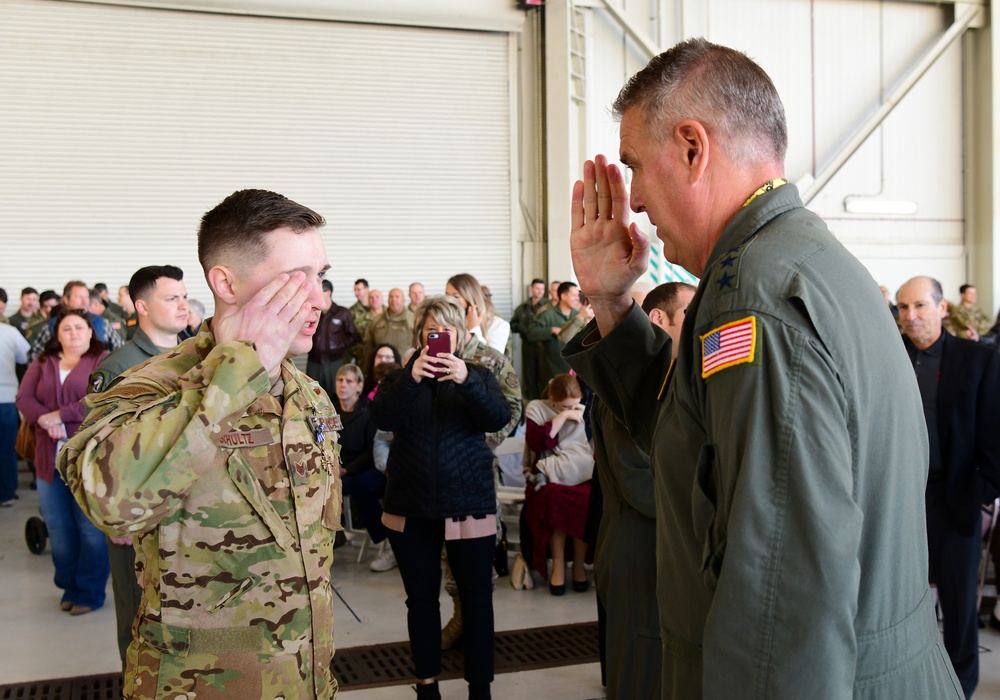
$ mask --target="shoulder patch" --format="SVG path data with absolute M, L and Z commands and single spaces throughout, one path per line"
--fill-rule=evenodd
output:
M 751 363 L 755 360 L 758 338 L 758 330 L 755 317 L 751 316 L 746 318 L 726 324 L 701 336 L 702 352 L 702 378 L 705 379 L 722 370 L 740 364 Z
M 90 393 L 98 393 L 104 391 L 108 386 L 113 378 L 107 370 L 97 369 L 91 375 L 89 381 L 90 385 L 89 389 Z

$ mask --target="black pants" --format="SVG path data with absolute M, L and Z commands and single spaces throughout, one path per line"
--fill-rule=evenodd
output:
M 444 540 L 444 519 L 407 518 L 404 533 L 389 530 L 388 535 L 406 591 L 408 630 L 416 677 L 422 679 L 435 677 L 441 673 L 441 620 L 440 605 L 442 544 L 446 549 L 450 567 L 458 588 L 463 620 L 464 676 L 468 683 L 478 685 L 491 683 L 493 679 L 494 651 L 494 618 L 492 600 L 492 567 L 496 536 L 465 540 Z
M 978 644 L 978 571 L 981 554 L 981 533 L 978 528 L 971 537 L 963 537 L 956 532 L 949 516 L 943 495 L 929 484 L 927 496 L 927 524 L 929 548 L 929 565 L 931 576 L 937 587 L 939 603 L 944 620 L 943 642 L 967 698 L 971 696 L 978 683 L 979 671 Z

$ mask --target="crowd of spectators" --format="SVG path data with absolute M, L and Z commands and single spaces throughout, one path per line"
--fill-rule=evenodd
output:
M 469 684 L 476 687 L 491 677 L 492 612 L 485 603 L 494 579 L 486 572 L 506 569 L 495 558 L 505 527 L 496 499 L 497 461 L 489 451 L 515 432 L 524 435 L 525 506 L 521 524 L 526 561 L 557 597 L 567 590 L 567 565 L 574 592 L 590 589 L 586 564 L 592 561 L 597 528 L 587 525 L 600 520 L 602 494 L 596 480 L 589 388 L 572 373 L 560 351 L 594 316 L 574 282 L 534 279 L 508 322 L 497 313 L 488 288 L 467 272 L 450 276 L 440 296 L 428 296 L 421 282 L 391 289 L 386 296 L 361 277 L 354 284 L 355 303 L 348 307 L 335 302 L 331 283 L 323 281 L 325 303 L 307 359 L 308 374 L 329 394 L 343 422 L 339 435 L 343 494 L 370 540 L 382 547 L 369 566 L 374 573 L 399 568 L 409 597 L 422 604 L 410 607 L 410 629 L 420 678 L 434 679 L 440 669 L 440 649 L 464 643 Z M 50 536 L 61 607 L 74 616 L 102 607 L 108 573 L 108 552 L 103 535 L 87 520 L 53 467 L 56 452 L 79 425 L 84 413 L 83 396 L 93 387 L 91 375 L 107 354 L 135 337 L 140 316 L 125 284 L 112 302 L 106 285 L 70 280 L 60 292 L 24 287 L 19 304 L 0 326 L 0 507 L 18 500 L 15 443 L 22 421 L 30 428 L 35 448 L 27 457 Z M 1000 315 L 992 325 L 978 306 L 975 286 L 962 285 L 957 302 L 948 302 L 943 327 L 951 334 L 1000 350 Z M 444 531 L 404 531 L 406 516 L 476 515 L 455 537 Z M 677 332 L 694 289 L 680 284 L 684 301 L 645 308 L 654 324 Z M 168 332 L 179 342 L 195 336 L 205 318 L 205 305 L 185 297 L 186 317 Z M 455 599 L 455 612 L 442 637 L 437 598 L 442 576 L 437 564 L 443 544 L 448 553 L 444 584 Z M 428 333 L 440 331 L 450 337 L 452 361 L 428 356 Z M 462 489 L 442 489 L 432 471 L 443 467 L 424 463 L 430 454 L 451 465 L 448 479 Z M 441 393 L 438 370 L 446 365 L 452 374 L 450 392 Z M 519 372 L 513 372 L 514 335 L 520 336 Z M 887 305 L 905 333 L 898 309 L 883 286 Z M 478 536 L 487 530 L 498 532 L 485 551 Z M 0 304 L 7 305 L 7 294 L 0 288 Z M 441 445 L 423 444 L 434 435 Z M 476 473 L 471 481 L 460 473 Z

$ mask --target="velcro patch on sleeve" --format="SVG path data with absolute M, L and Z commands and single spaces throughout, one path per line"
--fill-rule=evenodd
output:
M 707 378 L 722 370 L 736 365 L 753 362 L 757 350 L 758 332 L 755 317 L 751 316 L 722 326 L 701 336 L 702 350 L 702 378 Z

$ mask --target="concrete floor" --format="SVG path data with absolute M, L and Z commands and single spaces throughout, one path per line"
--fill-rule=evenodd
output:
M 51 582 L 53 570 L 49 555 L 37 556 L 28 552 L 23 535 L 26 519 L 38 513 L 37 493 L 25 488 L 20 491 L 21 498 L 14 507 L 0 509 L 0 670 L 0 684 L 114 672 L 118 668 L 114 613 L 109 584 L 108 603 L 99 611 L 73 619 L 58 609 L 59 593 Z M 358 547 L 350 546 L 338 549 L 333 569 L 333 584 L 360 621 L 339 600 L 335 602 L 335 632 L 337 647 L 346 648 L 406 639 L 404 594 L 397 570 L 375 575 L 367 567 L 375 552 L 367 552 L 362 564 L 357 563 Z M 562 598 L 551 597 L 542 584 L 529 591 L 513 591 L 505 578 L 499 579 L 494 600 L 497 630 L 509 630 L 596 620 L 596 607 L 594 590 L 584 594 L 569 592 Z M 605 697 L 597 663 L 527 672 L 498 674 L 493 685 L 494 697 L 558 700 L 589 700 Z M 975 698 L 1000 698 L 1000 633 L 988 628 L 981 633 L 981 680 Z M 392 700 L 415 697 L 408 685 L 340 693 L 341 697 L 357 700 Z M 466 698 L 463 680 L 442 682 L 443 698 Z M 450 601 L 443 596 L 443 615 L 450 613 Z

